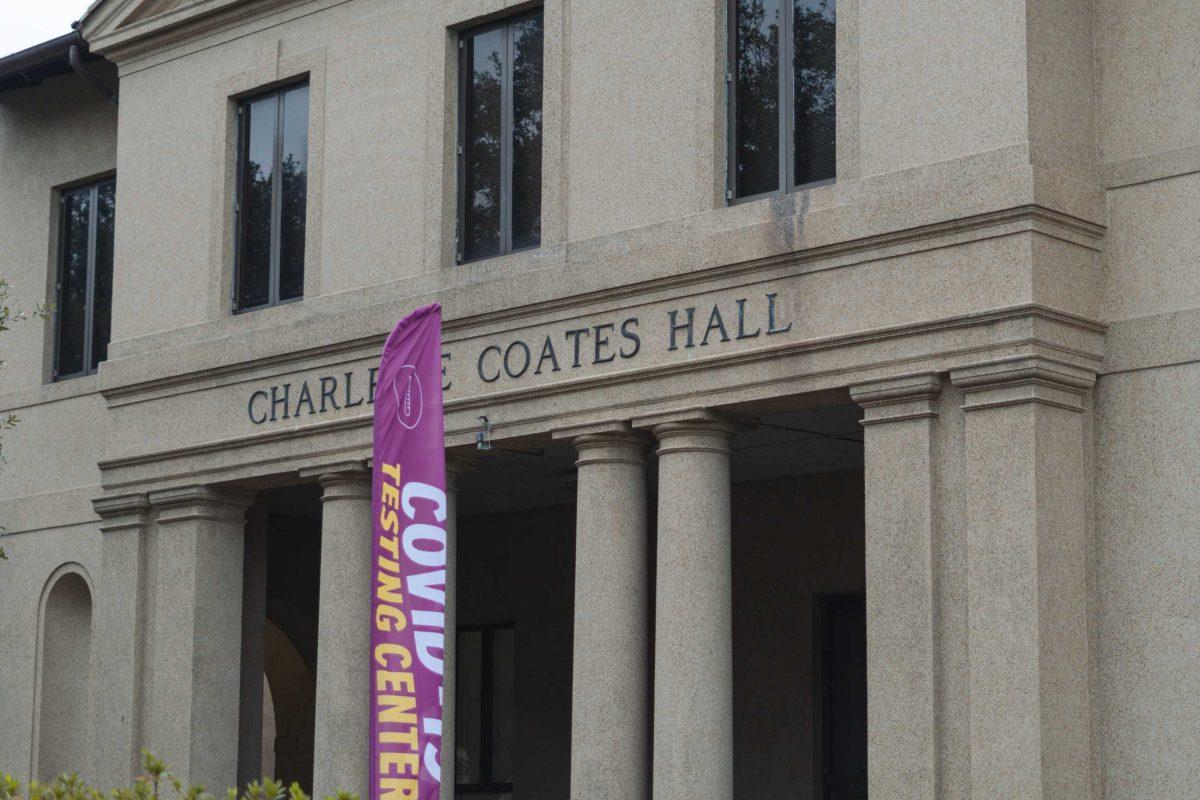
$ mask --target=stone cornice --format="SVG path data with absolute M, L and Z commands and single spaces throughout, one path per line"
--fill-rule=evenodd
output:
M 893 422 L 937 417 L 936 404 L 942 390 L 942 379 L 938 374 L 922 373 L 878 380 L 854 386 L 850 389 L 851 398 L 864 409 L 864 417 L 861 424 L 866 426 L 887 422 Z
M 660 375 L 665 371 L 709 368 L 727 361 L 753 361 L 773 358 L 793 353 L 844 347 L 902 337 L 914 334 L 992 324 L 1003 321 L 1029 317 L 1057 323 L 1099 336 L 1104 335 L 1105 325 L 1035 303 L 1016 306 L 921 322 L 875 329 L 805 341 L 783 343 L 745 353 L 690 360 L 671 367 L 656 367 L 649 370 Z M 220 386 L 244 380 L 246 375 L 273 368 L 283 372 L 312 368 L 331 359 L 340 364 L 357 359 L 377 358 L 383 337 L 373 337 L 369 340 L 356 340 L 324 348 L 313 348 L 249 362 L 104 390 L 110 405 L 120 405 L 145 399 L 172 388 L 187 391 L 188 384 L 211 381 Z M 603 375 L 559 382 L 546 386 L 510 390 L 502 393 L 505 400 L 534 395 L 549 395 L 566 390 L 575 390 L 591 382 L 605 383 L 637 375 L 640 370 L 631 370 L 619 376 Z M 447 410 L 480 406 L 474 397 L 447 400 Z M 1089 360 L 1101 358 L 1099 353 L 1081 351 L 1074 354 Z M 2 405 L 7 396 L 0 396 L 0 407 L 20 408 L 20 404 Z M 483 404 L 495 401 L 499 395 L 488 395 Z M 310 361 L 320 356 L 320 362 Z
M 82 20 L 81 31 L 89 44 L 89 49 L 121 64 L 154 52 L 185 45 L 190 41 L 246 25 L 282 12 L 286 14 L 289 6 L 296 6 L 296 16 L 307 12 L 302 8 L 318 2 L 327 7 L 341 4 L 348 0 L 222 0 L 185 0 L 174 7 L 150 14 L 143 19 L 126 22 L 144 3 L 107 0 L 89 11 Z
M 244 520 L 246 511 L 253 502 L 254 493 L 203 485 L 194 485 L 149 492 L 149 504 L 158 511 L 157 521 L 163 523 L 197 520 L 207 520 L 231 522 Z
M 915 337 L 958 332 L 965 329 L 994 330 L 999 324 L 1020 323 L 1023 332 L 1026 320 L 1045 321 L 1086 334 L 1100 344 L 1103 325 L 1035 305 L 1026 305 L 930 322 L 869 331 L 812 341 L 791 343 L 743 354 L 687 360 L 678 364 L 560 382 L 542 387 L 521 388 L 484 397 L 468 397 L 445 403 L 448 415 L 469 415 L 477 409 L 535 398 L 546 398 L 604 387 L 612 390 L 621 384 L 670 375 L 680 376 L 734 366 L 748 366 L 777 359 L 803 357 L 808 360 L 823 353 Z M 1090 350 L 1077 350 L 1024 336 L 975 348 L 929 351 L 917 355 L 874 362 L 864 376 L 863 367 L 851 365 L 830 370 L 811 369 L 805 379 L 828 385 L 862 386 L 897 375 L 905 376 L 955 370 L 1001 360 L 1011 351 L 1036 352 L 1063 363 L 1073 363 L 1085 372 L 1099 368 L 1100 354 Z M 369 411 L 357 416 L 289 426 L 179 447 L 103 460 L 99 464 L 109 488 L 141 485 L 110 477 L 148 465 L 179 463 L 254 448 L 274 446 L 298 439 L 332 441 L 346 432 L 370 427 L 372 419 Z M 268 459 L 256 455 L 256 461 L 263 470 L 287 472 L 297 459 L 313 464 L 366 458 L 369 454 L 369 439 L 366 444 L 309 450 L 303 459 L 292 453 Z M 795 377 L 765 374 L 741 387 L 759 387 L 764 391 L 794 392 Z M 609 404 L 596 422 L 616 422 L 646 414 L 642 404 Z M 564 429 L 564 421 L 574 415 L 565 411 L 553 411 L 522 419 L 522 425 L 535 425 L 549 430 Z M 169 470 L 172 481 L 210 474 L 212 467 L 197 464 L 185 470 Z M 691 394 L 662 396 L 658 399 L 686 408 L 697 399 Z M 474 430 L 447 424 L 447 439 L 469 435 Z M 583 424 L 571 421 L 565 429 Z
M 950 376 L 952 383 L 964 392 L 963 410 L 969 411 L 1030 403 L 1036 403 L 1076 411 L 1082 411 L 1084 397 L 1095 384 L 1096 372 L 1042 355 L 1030 355 L 992 361 L 952 370 Z
M 130 493 L 93 498 L 92 504 L 95 511 L 101 518 L 99 528 L 104 533 L 113 533 L 118 531 L 143 528 L 148 525 L 151 506 L 146 493 Z
M 1070 233 L 1073 243 L 1088 242 L 1097 249 L 1104 230 L 1092 223 L 1034 205 L 1024 205 L 845 240 L 823 243 L 762 258 L 682 271 L 672 270 L 627 283 L 630 275 L 616 271 L 611 278 L 623 283 L 592 288 L 573 280 L 563 284 L 563 295 L 552 289 L 519 305 L 476 311 L 479 297 L 498 293 L 485 291 L 484 287 L 532 275 L 505 275 L 488 282 L 433 286 L 404 298 L 404 304 L 419 305 L 436 299 L 447 310 L 443 336 L 452 341 L 494 327 L 545 324 L 555 316 L 593 313 L 596 304 L 621 307 L 630 300 L 677 289 L 718 291 L 723 283 L 751 276 L 764 280 L 783 273 L 793 275 L 846 267 L 894 254 L 895 247 L 913 252 L 945 246 L 947 237 L 989 237 L 1018 229 Z M 357 324 L 349 331 L 331 323 L 335 310 L 270 327 L 270 337 L 262 329 L 242 330 L 247 320 L 225 320 L 221 335 L 209 339 L 200 333 L 198 341 L 122 355 L 118 351 L 101 371 L 101 390 L 110 405 L 187 385 L 228 380 L 313 359 L 377 355 L 395 315 L 396 298 L 364 306 L 356 312 L 364 322 L 379 317 L 378 330 L 368 331 L 369 325 Z M 246 358 L 246 338 L 252 336 L 273 351 Z M 550 266 L 589 272 L 587 258 L 577 264 L 574 259 Z M 597 247 L 593 262 L 602 263 L 607 250 Z M 317 343 L 297 351 L 292 348 L 296 341 Z M 437 284 L 458 277 L 437 275 Z M 423 276 L 413 284 L 428 283 L 430 276 Z M 179 364 L 199 366 L 180 371 Z M 333 335 L 350 336 L 328 342 Z M 1083 325 L 1096 323 L 1078 318 Z

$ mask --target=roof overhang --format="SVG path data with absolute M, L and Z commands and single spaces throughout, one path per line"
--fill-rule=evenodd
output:
M 70 49 L 77 45 L 82 62 L 100 61 L 100 57 L 90 52 L 86 43 L 79 33 L 74 31 L 0 58 L 0 92 L 39 85 L 46 78 L 69 74 L 74 71 L 70 63 Z

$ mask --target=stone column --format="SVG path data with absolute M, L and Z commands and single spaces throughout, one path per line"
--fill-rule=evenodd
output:
M 467 467 L 467 460 L 447 454 L 446 460 L 446 494 L 447 504 L 445 526 L 446 540 L 445 593 L 445 645 L 443 653 L 443 711 L 440 759 L 440 800 L 455 800 L 456 732 L 456 660 L 457 598 L 456 579 L 457 543 L 457 507 L 458 479 Z
M 313 780 L 314 797 L 322 797 L 344 790 L 367 798 L 369 786 L 369 660 L 371 628 L 372 546 L 371 475 L 362 462 L 346 462 L 305 472 L 317 477 L 322 488 L 321 569 L 320 577 Z
M 144 734 L 142 728 L 146 598 L 146 544 L 150 506 L 145 493 L 97 498 L 92 505 L 101 519 L 101 571 L 98 577 L 96 623 L 96 690 L 93 780 L 97 785 L 110 786 L 125 785 L 139 770 L 138 762 Z
M 964 391 L 969 627 L 971 797 L 1013 800 L 1074 800 L 1091 797 L 1088 631 L 1086 576 L 1090 464 L 1084 431 L 1085 399 L 1094 381 L 1093 372 L 1033 355 L 952 371 L 951 380 Z
M 238 748 L 243 541 L 245 513 L 253 498 L 249 493 L 198 485 L 151 492 L 148 499 L 157 512 L 157 526 L 152 623 L 152 657 L 146 667 L 151 691 L 151 712 L 148 719 L 147 744 L 186 783 L 201 784 L 217 795 L 237 780 Z
M 574 800 L 608 797 L 638 800 L 650 797 L 650 719 L 647 507 L 645 469 L 647 442 L 643 434 L 633 432 L 626 423 L 556 433 L 556 438 L 570 438 L 578 451 L 577 523 L 576 527 L 570 797 Z
M 868 795 L 879 800 L 934 800 L 938 795 L 938 732 L 936 728 L 934 550 L 937 534 L 935 478 L 938 465 L 935 430 L 941 381 L 937 375 L 924 374 L 880 381 L 853 387 L 850 395 L 864 408 L 865 534 L 868 675 Z
M 653 733 L 653 800 L 731 800 L 733 793 L 731 559 L 730 478 L 729 455 L 734 426 L 708 411 L 693 411 L 638 420 L 638 427 L 650 427 L 658 441 L 659 471 Z

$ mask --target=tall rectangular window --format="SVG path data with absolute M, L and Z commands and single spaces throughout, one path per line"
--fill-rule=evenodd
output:
M 110 333 L 115 209 L 115 177 L 94 184 L 63 191 L 60 196 L 61 212 L 58 276 L 56 288 L 56 344 L 53 377 L 57 380 L 96 372 L 97 365 L 106 359 Z
M 459 139 L 459 191 L 457 261 L 464 262 L 539 246 L 541 230 L 543 18 L 541 9 L 467 31 L 460 36 Z
M 507 800 L 513 794 L 513 718 L 515 711 L 514 629 L 510 624 L 459 628 L 457 636 L 456 665 L 456 757 L 455 768 L 456 796 L 478 800 Z
M 303 293 L 307 173 L 309 86 L 301 83 L 240 101 L 238 111 L 238 150 L 237 197 L 235 207 L 235 311 L 243 311 L 274 305 L 301 298 Z
M 729 199 L 739 199 L 766 195 L 833 180 L 836 173 L 835 130 L 836 98 L 836 0 L 730 0 L 731 28 L 729 62 L 730 120 Z

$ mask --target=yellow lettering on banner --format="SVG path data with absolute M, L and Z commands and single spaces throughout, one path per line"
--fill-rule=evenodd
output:
M 397 486 L 390 484 L 382 484 L 382 497 L 383 503 L 394 509 L 399 509 L 400 492 Z
M 389 691 L 400 691 L 412 694 L 415 690 L 412 672 L 378 671 L 376 675 L 376 690 L 380 692 Z
M 378 574 L 378 580 L 377 597 L 382 602 L 399 604 L 403 602 L 402 583 L 400 576 L 389 575 L 381 570 Z
M 394 464 L 382 463 L 381 468 L 386 475 L 391 478 L 394 484 L 399 485 L 400 481 L 400 464 L 398 463 Z
M 417 779 L 395 778 L 385 778 L 380 781 L 382 793 L 381 800 L 417 800 L 418 784 Z
M 380 556 L 378 560 L 378 565 L 383 569 L 389 572 L 395 573 L 399 573 L 400 569 L 399 563 L 393 560 Z
M 396 753 L 380 752 L 379 757 L 379 765 L 380 773 L 384 775 L 391 774 L 407 774 L 417 775 L 419 770 L 419 756 L 414 753 Z
M 403 732 L 387 731 L 380 732 L 379 737 L 380 742 L 386 744 L 400 744 L 407 745 L 410 750 L 416 751 L 418 744 L 418 728 L 414 726 L 407 729 Z
M 380 523 L 384 530 L 392 532 L 394 534 L 398 532 L 398 516 L 396 511 L 385 506 L 381 508 L 380 519 Z
M 379 605 L 376 610 L 376 615 L 375 620 L 377 629 L 390 632 L 404 630 L 407 624 L 407 618 L 400 610 L 392 606 L 386 605 Z
M 416 696 L 406 695 L 379 695 L 378 700 L 378 717 L 381 722 L 390 723 L 401 723 L 416 724 L 415 708 L 416 704 Z
M 380 546 L 389 553 L 390 553 L 394 562 L 399 560 L 399 553 L 400 545 L 397 537 L 380 536 Z M 397 532 L 395 529 L 393 532 Z
M 405 647 L 398 644 L 384 642 L 377 645 L 375 649 L 374 656 L 376 663 L 381 667 L 387 667 L 386 657 L 396 655 L 400 657 L 400 665 L 402 669 L 406 669 L 410 667 L 412 662 L 412 657 L 410 651 Z

